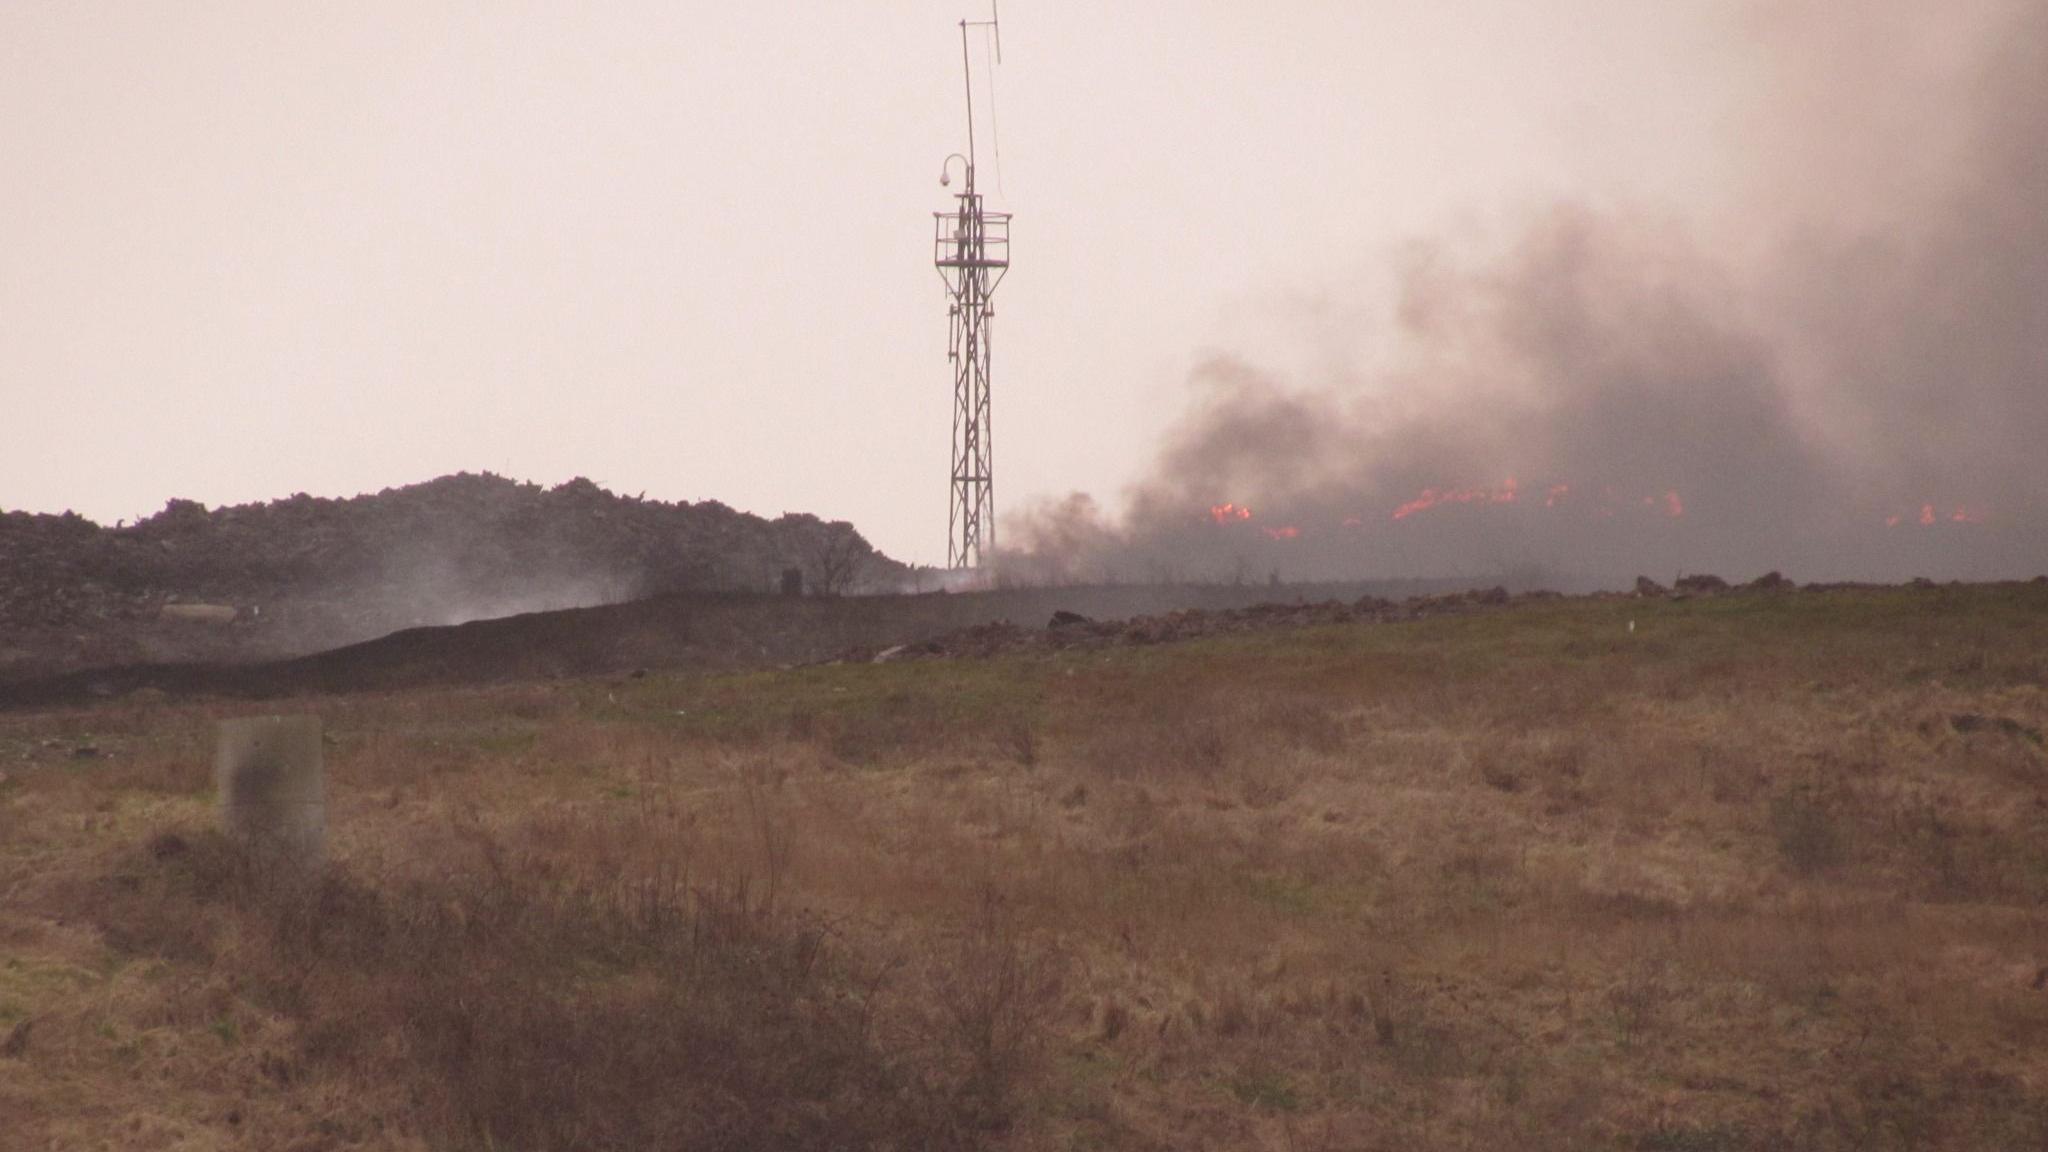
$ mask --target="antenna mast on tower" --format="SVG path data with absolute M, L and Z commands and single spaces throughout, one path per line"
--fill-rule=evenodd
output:
M 952 368 L 954 394 L 949 502 L 948 567 L 956 570 L 977 569 L 995 545 L 990 388 L 992 295 L 1009 267 L 1009 212 L 987 212 L 977 191 L 969 29 L 986 27 L 993 39 L 996 63 L 1000 63 L 1000 30 L 994 0 L 989 21 L 960 21 L 967 114 L 968 152 L 949 155 L 942 165 L 941 185 L 950 185 L 953 161 L 964 164 L 964 187 L 952 212 L 935 212 L 935 264 L 949 292 L 949 362 Z

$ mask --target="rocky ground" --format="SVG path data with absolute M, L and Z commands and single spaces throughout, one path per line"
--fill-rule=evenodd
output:
M 874 651 L 856 649 L 845 654 L 844 659 L 880 661 L 954 657 L 981 658 L 1031 649 L 1054 651 L 1177 642 L 1216 636 L 1358 622 L 1389 623 L 1468 613 L 1518 604 L 1565 599 L 1560 593 L 1540 590 L 1517 593 L 1497 587 L 1428 592 L 1397 601 L 1369 593 L 1357 599 L 1258 603 L 1240 607 L 1194 608 L 1103 621 L 1070 611 L 1056 611 L 1043 628 L 1028 628 L 1007 620 L 981 624 L 927 640 Z M 1711 574 L 1685 576 L 1672 589 L 1640 576 L 1632 593 L 1594 593 L 1585 599 L 1647 599 L 1679 601 L 1721 595 L 1756 595 L 1800 591 L 1800 586 L 1774 571 L 1747 583 L 1733 584 Z M 1817 584 L 1805 586 L 1808 591 L 1840 591 L 1863 585 Z M 1937 587 L 1929 581 L 1915 581 L 1915 587 Z

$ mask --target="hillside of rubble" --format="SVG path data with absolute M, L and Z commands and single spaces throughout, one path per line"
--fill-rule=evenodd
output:
M 850 592 L 900 584 L 908 569 L 871 547 L 851 525 L 797 513 L 770 520 L 711 501 L 671 503 L 615 494 L 581 477 L 552 488 L 493 475 L 464 473 L 342 500 L 299 495 L 273 502 L 213 508 L 181 499 L 136 524 L 104 527 L 76 514 L 0 513 L 0 681 L 117 664 L 276 659 L 349 644 L 402 629 L 681 593 L 767 591 L 796 569 L 807 592 Z

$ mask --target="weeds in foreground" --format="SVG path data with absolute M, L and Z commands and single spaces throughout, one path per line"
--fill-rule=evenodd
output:
M 0 721 L 0 1111 L 35 1143 L 340 1148 L 915 1147 L 1059 1148 L 2000 1149 L 2048 1146 L 2037 1054 L 2048 1045 L 2048 815 L 2039 655 L 2048 645 L 2048 592 L 1558 605 L 1486 617 L 1031 659 L 844 667 L 708 679 L 647 677 L 611 693 L 570 684 L 328 701 L 334 871 L 317 883 L 256 870 L 205 834 L 204 706 Z M 89 729 L 100 756 L 74 758 Z
M 1046 1037 L 1046 1022 L 1058 1005 L 1063 979 L 1063 956 L 1024 933 L 1012 906 L 993 885 L 984 884 L 971 921 L 935 980 L 935 998 L 945 1025 L 946 1044 L 960 1064 L 953 1074 L 956 1106 L 981 1130 L 1007 1129 L 1022 1086 L 1032 1073 Z
M 249 983 L 264 1006 L 298 1020 L 304 1043 L 277 1075 L 394 1079 L 410 1087 L 403 1122 L 446 1146 L 536 1149 L 962 1148 L 1006 1117 L 1023 1057 L 1036 1042 L 1047 969 L 996 915 L 964 946 L 950 1030 L 929 1056 L 883 1050 L 871 1022 L 878 973 L 863 968 L 822 920 L 777 908 L 772 884 L 692 878 L 684 856 L 647 842 L 648 829 L 627 825 L 573 831 L 631 841 L 637 865 L 623 875 L 525 849 L 471 828 L 479 867 L 393 886 L 372 886 L 339 870 L 315 877 L 261 868 L 215 834 L 162 838 L 117 881 L 141 899 L 118 904 L 126 949 L 151 953 L 204 954 L 209 932 L 229 925 L 258 945 L 211 957 Z M 146 901 L 165 913 L 138 928 L 134 913 Z

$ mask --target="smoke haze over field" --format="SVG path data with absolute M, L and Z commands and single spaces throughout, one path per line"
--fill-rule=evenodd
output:
M 1052 578 L 1467 574 L 1539 569 L 1612 583 L 1636 572 L 1784 570 L 1802 578 L 1993 577 L 2048 571 L 2048 5 L 1760 5 L 1752 18 L 1780 49 L 1777 98 L 1758 109 L 1755 202 L 1722 222 L 1671 219 L 1568 200 L 1535 213 L 1505 243 L 1416 242 L 1398 264 L 1393 308 L 1332 306 L 1350 327 L 1386 331 L 1371 362 L 1302 377 L 1219 352 L 1194 372 L 1191 402 L 1115 516 L 1084 495 L 1033 504 L 1004 525 L 1011 569 Z M 1952 52 L 1915 85 L 1905 85 L 1908 58 L 1928 43 Z
M 974 41 L 982 191 L 1017 224 L 994 337 L 997 489 L 1013 565 L 1065 575 L 1480 575 L 1536 564 L 1608 580 L 1641 571 L 1782 567 L 1798 577 L 2022 573 L 2045 567 L 2032 441 L 2044 426 L 2042 0 L 1185 0 L 1110 4 L 1033 0 L 1004 8 L 1003 63 Z M 889 4 L 301 5 L 195 0 L 187 4 L 0 5 L 0 155 L 0 508 L 134 520 L 177 496 L 220 508 L 302 492 L 334 498 L 478 470 L 554 485 L 580 475 L 652 499 L 848 521 L 885 553 L 911 563 L 944 557 L 950 400 L 945 302 L 930 256 L 940 159 L 965 147 L 958 20 L 986 14 L 989 0 Z

